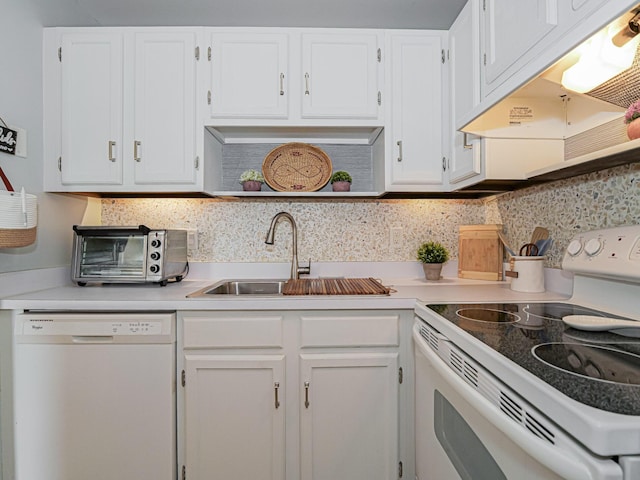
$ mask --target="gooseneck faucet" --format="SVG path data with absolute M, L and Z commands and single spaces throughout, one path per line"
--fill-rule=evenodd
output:
M 265 243 L 269 245 L 273 245 L 274 241 L 276 225 L 282 217 L 290 222 L 292 229 L 292 252 L 291 275 L 291 279 L 298 279 L 300 274 L 310 274 L 311 261 L 309 261 L 309 265 L 301 268 L 298 264 L 297 249 L 297 227 L 294 218 L 287 212 L 282 211 L 276 214 L 273 218 L 266 236 Z

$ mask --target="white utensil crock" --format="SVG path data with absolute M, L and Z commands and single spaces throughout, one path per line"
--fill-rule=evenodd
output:
M 544 276 L 544 261 L 546 257 L 542 256 L 516 256 L 510 258 L 510 272 L 515 272 L 509 276 L 511 277 L 510 288 L 515 291 L 530 293 L 537 293 L 545 291 Z

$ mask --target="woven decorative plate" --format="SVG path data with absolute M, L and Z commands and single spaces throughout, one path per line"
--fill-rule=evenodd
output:
M 263 175 L 267 184 L 275 191 L 284 192 L 313 192 L 321 189 L 329 182 L 332 172 L 332 164 L 330 159 L 323 150 L 310 144 L 294 142 L 281 145 L 275 148 L 265 157 L 262 167 Z

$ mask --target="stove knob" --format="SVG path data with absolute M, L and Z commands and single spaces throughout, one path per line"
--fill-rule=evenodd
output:
M 161 245 L 161 241 L 159 239 L 155 239 L 151 241 L 151 246 L 154 248 L 159 248 Z
M 599 368 L 594 364 L 588 361 L 585 367 L 585 373 L 590 377 L 595 378 L 599 378 L 597 379 L 603 378 L 603 376 Z
M 573 352 L 572 352 L 568 355 L 567 359 L 569 363 L 574 369 L 578 369 L 582 366 L 582 362 L 580 358 Z
M 158 273 L 159 269 L 159 266 L 154 264 L 155 265 L 151 265 L 149 268 L 152 273 Z
M 582 242 L 579 240 L 575 240 L 571 241 L 567 248 L 567 253 L 571 256 L 575 256 L 579 254 L 582 250 Z
M 159 260 L 161 256 L 159 252 L 153 252 L 150 254 L 150 258 L 155 261 Z
M 600 239 L 594 238 L 588 241 L 585 245 L 584 249 L 586 254 L 590 256 L 594 256 L 601 252 L 604 245 Z

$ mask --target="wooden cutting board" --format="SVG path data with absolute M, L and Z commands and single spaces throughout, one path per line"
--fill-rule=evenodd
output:
M 384 286 L 379 282 L 372 278 L 332 278 L 328 279 L 306 279 L 288 280 L 283 288 L 283 295 L 389 295 L 390 289 Z
M 487 224 L 485 225 L 468 225 L 459 227 L 459 253 L 458 274 L 459 278 L 490 280 L 501 280 L 503 267 L 503 246 L 498 234 L 504 228 L 499 224 Z

